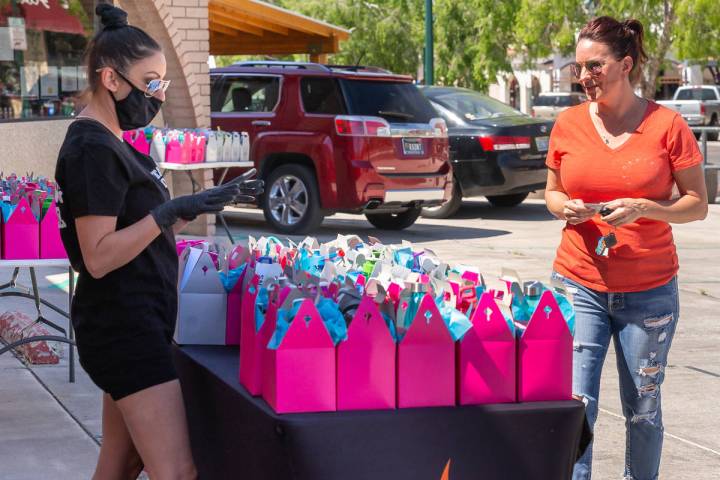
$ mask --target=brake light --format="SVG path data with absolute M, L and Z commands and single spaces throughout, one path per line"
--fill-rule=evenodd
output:
M 381 117 L 358 116 L 348 116 L 342 115 L 335 117 L 335 125 L 337 134 L 343 136 L 360 136 L 383 137 L 388 137 L 391 135 L 389 123 Z
M 706 110 L 705 105 L 701 103 L 700 106 L 700 113 L 701 115 L 705 115 L 706 114 Z
M 483 136 L 478 138 L 482 148 L 486 151 L 511 150 L 522 149 L 529 149 L 531 146 L 530 137 L 510 136 Z

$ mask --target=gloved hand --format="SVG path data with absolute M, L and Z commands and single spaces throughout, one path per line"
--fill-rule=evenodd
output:
M 256 197 L 264 192 L 264 180 L 248 180 L 240 183 L 240 192 L 234 201 L 236 203 L 255 203 Z
M 225 205 L 232 203 L 239 194 L 241 179 L 239 178 L 225 184 L 195 194 L 178 197 L 168 201 L 154 208 L 150 213 L 160 228 L 170 227 L 176 223 L 179 218 L 190 221 L 201 214 L 210 213 L 216 213 L 222 211 Z

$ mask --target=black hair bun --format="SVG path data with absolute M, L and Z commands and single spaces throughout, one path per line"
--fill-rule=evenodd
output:
M 127 18 L 127 14 L 125 11 L 110 4 L 102 3 L 96 6 L 95 12 L 100 18 L 104 29 L 115 29 L 124 27 L 128 25 Z

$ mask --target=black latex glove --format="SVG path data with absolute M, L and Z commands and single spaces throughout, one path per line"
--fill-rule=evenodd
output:
M 240 194 L 240 187 L 241 179 L 239 178 L 225 184 L 192 195 L 188 195 L 175 198 L 164 203 L 155 208 L 150 212 L 156 222 L 161 228 L 170 227 L 176 223 L 179 218 L 190 221 L 201 214 L 210 213 L 216 213 L 222 211 L 224 206 L 234 202 L 236 197 Z
M 234 200 L 234 203 L 256 203 L 256 197 L 264 192 L 264 180 L 253 179 L 257 172 L 253 167 L 234 180 L 239 182 L 240 189 L 239 193 Z
M 235 203 L 255 203 L 256 197 L 264 192 L 264 180 L 248 180 L 240 183 L 240 191 L 239 195 L 235 198 Z

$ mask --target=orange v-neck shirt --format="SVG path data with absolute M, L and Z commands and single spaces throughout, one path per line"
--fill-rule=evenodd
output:
M 693 134 L 680 115 L 653 102 L 649 102 L 644 116 L 639 126 L 626 142 L 613 150 L 603 142 L 592 121 L 589 111 L 589 101 L 560 113 L 551 133 L 546 163 L 549 168 L 559 171 L 563 187 L 570 199 L 581 199 L 587 203 L 607 202 L 619 198 L 644 198 L 654 200 L 667 200 L 671 197 L 674 182 L 672 172 L 703 163 L 702 157 Z M 640 218 L 636 222 L 618 227 L 615 232 L 618 242 L 609 252 L 609 258 L 594 253 L 600 236 L 610 233 L 611 228 L 596 215 L 590 220 L 577 225 L 566 224 L 553 267 L 557 272 L 590 288 L 604 292 L 632 292 L 645 290 L 660 286 L 671 280 L 678 270 L 678 260 L 670 225 L 664 222 Z

